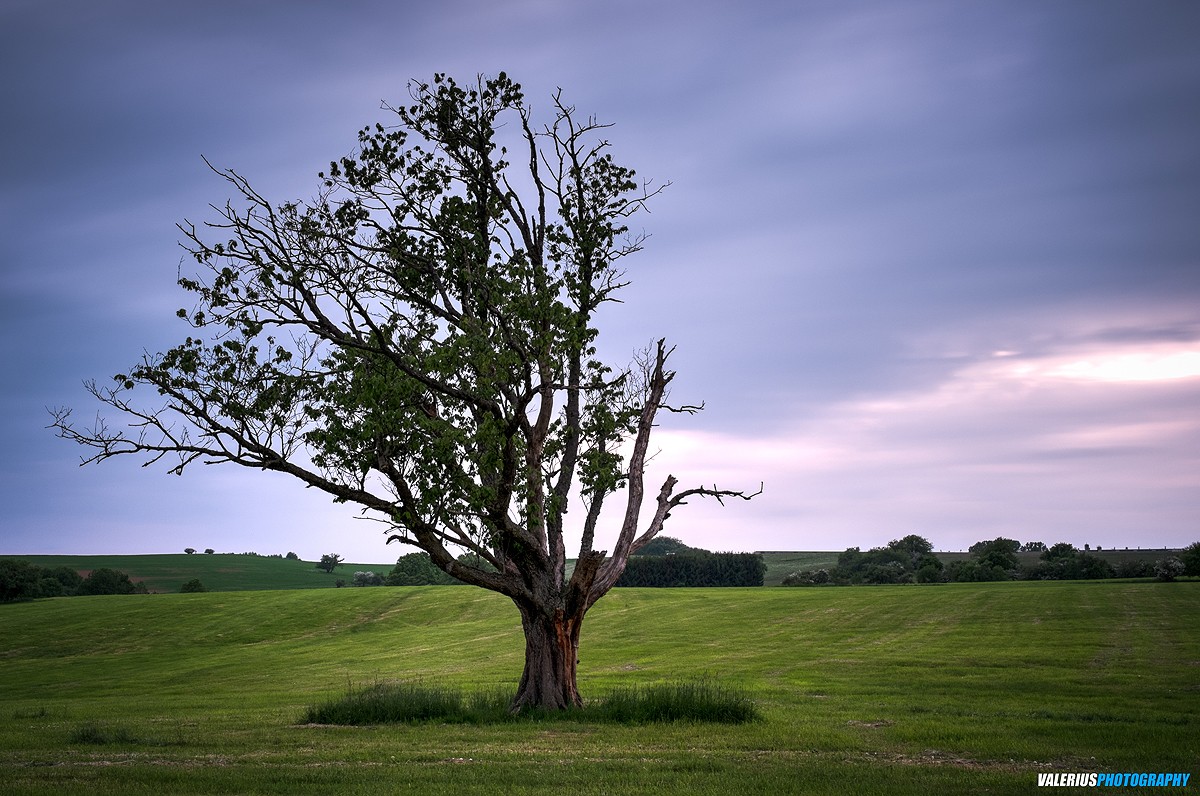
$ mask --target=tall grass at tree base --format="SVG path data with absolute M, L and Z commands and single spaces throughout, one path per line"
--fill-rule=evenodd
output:
M 511 697 L 501 689 L 468 692 L 446 686 L 432 686 L 421 683 L 380 683 L 350 691 L 345 695 L 308 708 L 301 721 L 306 724 L 345 725 L 353 726 L 425 722 L 475 724 L 493 724 L 532 719 L 543 720 L 556 719 L 623 724 L 643 724 L 665 722 L 698 722 L 737 724 L 758 720 L 760 716 L 749 694 L 707 678 L 676 682 L 619 688 L 579 708 L 562 711 L 529 710 L 514 712 L 510 709 Z

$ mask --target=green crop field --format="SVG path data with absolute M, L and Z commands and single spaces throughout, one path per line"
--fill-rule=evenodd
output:
M 304 707 L 355 686 L 396 678 L 479 688 L 516 683 L 523 647 L 516 611 L 503 597 L 465 587 L 371 588 L 61 598 L 0 606 L 0 787 L 5 794 L 153 794 L 510 793 L 520 794 L 1029 793 L 1040 771 L 1164 771 L 1200 774 L 1200 583 L 1093 581 L 808 589 L 617 589 L 598 604 L 585 625 L 579 678 L 586 697 L 619 685 L 667 682 L 704 675 L 750 690 L 763 712 L 763 721 L 737 726 L 693 724 L 627 726 L 567 721 L 532 721 L 489 726 L 432 724 L 355 728 L 299 725 Z
M 780 585 L 784 577 L 792 573 L 806 570 L 827 569 L 831 570 L 836 566 L 839 552 L 829 551 L 811 551 L 807 552 L 763 552 L 762 556 L 767 568 L 764 577 L 764 585 L 773 586 Z

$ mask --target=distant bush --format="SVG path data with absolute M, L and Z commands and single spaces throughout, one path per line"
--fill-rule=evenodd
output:
M 208 591 L 199 579 L 194 578 L 182 584 L 180 591 L 182 593 L 199 593 Z
M 352 581 L 352 585 L 357 587 L 374 586 L 380 586 L 384 584 L 384 576 L 377 572 L 371 571 L 357 571 L 353 574 Z
M 196 552 L 195 548 L 189 547 L 184 550 L 185 554 L 190 555 L 195 554 Z
M 58 579 L 51 577 L 43 577 L 38 580 L 36 597 L 47 598 L 65 596 L 65 591 L 62 584 Z
M 975 559 L 954 561 L 945 568 L 945 577 L 948 582 L 984 582 L 1005 581 L 1011 579 L 1007 571 L 993 564 L 981 562 Z
M 939 558 L 931 553 L 928 553 L 921 556 L 917 563 L 917 570 L 915 576 L 916 583 L 934 583 L 941 582 L 944 578 L 945 565 Z
M 1099 557 L 1079 550 L 1069 543 L 1059 542 L 1041 552 L 1039 563 L 1022 567 L 1022 578 L 1038 580 L 1069 580 L 1104 579 L 1116 576 L 1116 570 L 1110 563 Z
M 1115 576 L 1115 569 L 1109 562 L 1097 556 L 1086 553 L 1082 553 L 1076 557 L 1072 573 L 1075 579 L 1107 579 Z
M 914 579 L 913 575 L 909 572 L 903 563 L 899 561 L 892 561 L 884 563 L 869 565 L 862 574 L 862 583 L 877 585 L 911 583 Z
M 1174 556 L 1159 560 L 1154 562 L 1154 573 L 1157 580 L 1165 582 L 1173 581 L 1178 577 L 1184 574 L 1186 566 L 1182 560 Z
M 1120 561 L 1114 568 L 1114 577 L 1119 578 L 1137 578 L 1150 577 L 1154 575 L 1154 568 L 1152 562 L 1141 559 Z
M 787 575 L 782 579 L 782 585 L 787 586 L 809 586 L 826 585 L 831 582 L 830 572 L 826 569 L 817 569 L 794 572 Z
M 63 593 L 68 596 L 75 594 L 83 579 L 81 575 L 74 569 L 67 566 L 59 566 L 59 567 L 43 569 L 43 576 L 53 577 L 59 581 L 63 587 Z
M 831 582 L 839 584 L 894 584 L 911 583 L 918 580 L 917 573 L 922 567 L 933 568 L 926 572 L 926 577 L 932 577 L 935 570 L 937 575 L 936 580 L 941 578 L 942 564 L 932 552 L 932 544 L 925 538 L 915 534 L 911 534 L 900 539 L 893 540 L 886 546 L 863 551 L 856 547 L 849 548 L 839 554 L 836 567 L 830 572 Z
M 297 554 L 289 551 L 286 555 L 284 559 L 291 560 L 300 560 Z
M 904 568 L 911 571 L 918 569 L 922 560 L 932 554 L 933 550 L 932 544 L 925 538 L 915 534 L 911 534 L 900 539 L 893 540 L 887 545 L 886 549 L 900 553 L 908 558 Z
M 1192 576 L 1200 576 L 1200 540 L 1188 546 L 1182 550 L 1179 558 L 1183 563 L 1185 567 L 1183 575 Z
M 461 582 L 447 574 L 436 566 L 425 552 L 414 552 L 399 557 L 391 572 L 385 578 L 385 584 L 391 586 L 452 585 L 459 585 Z
M 211 555 L 215 553 L 215 550 L 212 548 L 206 548 L 204 552 L 206 554 Z
M 103 595 L 147 593 L 144 584 L 132 582 L 126 573 L 107 568 L 99 568 L 91 572 L 81 583 L 77 591 L 79 595 Z
M 0 602 L 10 602 L 52 597 L 70 596 L 75 595 L 83 579 L 76 571 L 68 567 L 42 568 L 24 560 L 10 559 L 0 560 Z
M 999 537 L 993 540 L 976 542 L 968 549 L 985 571 L 992 572 L 998 571 L 1005 573 L 1005 578 L 987 578 L 991 580 L 998 580 L 1008 579 L 1011 573 L 1017 569 L 1018 563 L 1016 554 L 1021 548 L 1021 543 L 1015 540 Z
M 876 548 L 863 552 L 857 546 L 847 549 L 838 555 L 837 564 L 831 573 L 833 581 L 840 584 L 873 584 L 911 582 L 912 578 L 908 577 L 907 566 L 910 559 L 908 552 L 884 547 Z
M 4 559 L 0 561 L 0 602 L 14 602 L 34 599 L 39 596 L 38 591 L 41 578 L 41 569 L 24 560 Z

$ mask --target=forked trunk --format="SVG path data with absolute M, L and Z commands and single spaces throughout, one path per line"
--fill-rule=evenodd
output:
M 551 610 L 517 603 L 521 613 L 526 646 L 524 671 L 512 707 L 514 711 L 529 709 L 561 710 L 583 704 L 576 683 L 578 656 L 579 633 L 583 615 L 569 616 L 561 609 Z

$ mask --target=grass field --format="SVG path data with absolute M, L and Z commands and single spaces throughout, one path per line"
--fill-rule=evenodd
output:
M 385 575 L 391 571 L 393 564 L 366 564 L 342 563 L 332 575 L 316 569 L 314 563 L 277 557 L 236 554 L 197 554 L 55 556 L 51 555 L 0 556 L 25 560 L 38 566 L 51 568 L 65 566 L 84 572 L 103 567 L 114 569 L 126 573 L 136 582 L 143 582 L 151 592 L 178 592 L 183 583 L 194 578 L 199 578 L 208 590 L 217 591 L 332 588 L 339 578 L 349 582 L 355 571 L 374 571 Z
M 596 606 L 585 625 L 579 677 L 586 697 L 623 684 L 666 682 L 706 674 L 751 690 L 766 718 L 750 725 L 594 725 L 572 722 L 348 728 L 297 724 L 306 706 L 355 686 L 391 679 L 443 682 L 470 688 L 516 683 L 523 646 L 515 609 L 499 596 L 464 587 L 340 589 L 66 598 L 0 606 L 0 790 L 7 794 L 256 793 L 748 794 L 753 793 L 1029 793 L 1040 771 L 1177 771 L 1200 775 L 1200 584 L 1098 581 L 811 589 L 617 589 Z

